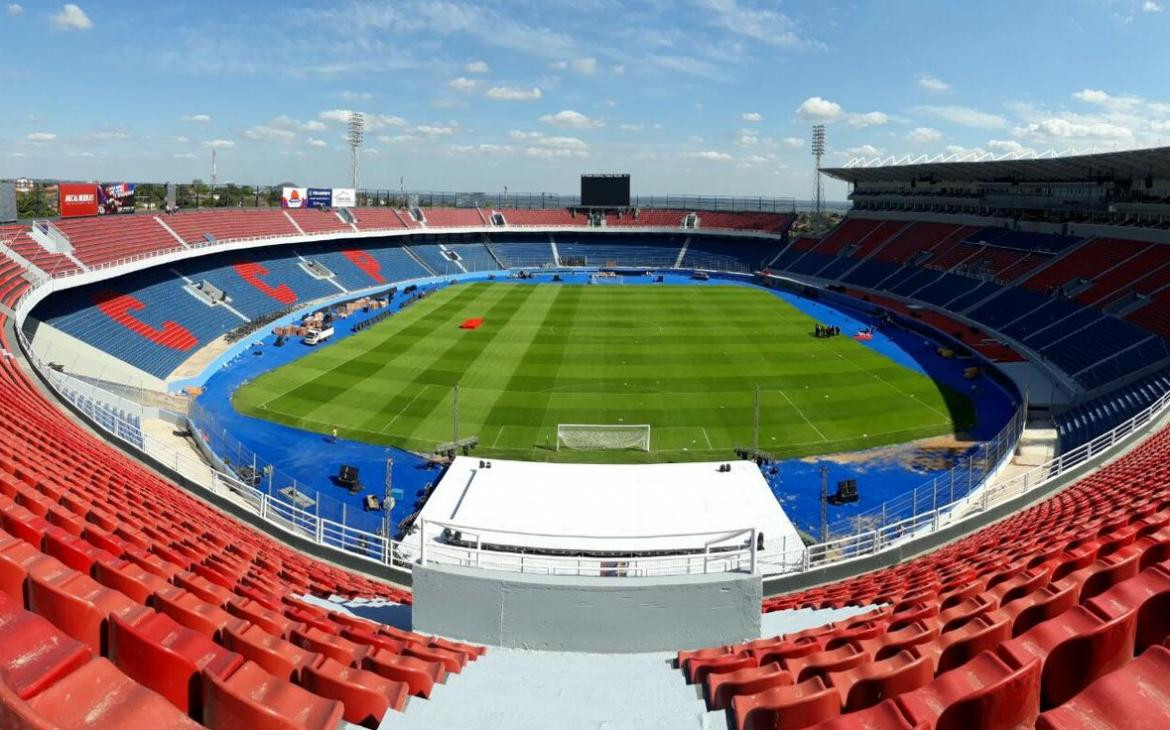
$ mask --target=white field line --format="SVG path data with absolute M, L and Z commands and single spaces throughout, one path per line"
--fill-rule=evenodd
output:
M 778 391 L 781 395 L 796 411 L 800 416 L 817 434 L 823 442 L 829 442 L 829 440 L 792 400 L 783 390 Z

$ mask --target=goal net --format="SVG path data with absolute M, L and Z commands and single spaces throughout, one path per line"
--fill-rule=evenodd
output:
M 590 284 L 624 284 L 624 278 L 622 275 L 611 272 L 598 272 L 590 275 Z
M 565 449 L 576 450 L 635 450 L 650 451 L 650 425 L 598 424 L 559 424 L 557 428 L 557 450 Z

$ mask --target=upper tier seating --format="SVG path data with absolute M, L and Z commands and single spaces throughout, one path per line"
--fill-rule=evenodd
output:
M 573 237 L 568 234 L 559 234 L 556 238 L 561 264 L 579 261 L 591 266 L 631 266 L 672 268 L 687 237 L 680 235 L 639 236 L 631 235 L 613 243 L 599 243 L 587 238 Z
M 427 227 L 482 227 L 487 225 L 481 211 L 476 208 L 424 208 L 423 211 Z
M 300 235 L 282 209 L 266 210 L 203 210 L 192 212 L 184 212 L 162 218 L 163 222 L 188 243 L 202 243 L 208 233 L 218 240 L 243 238 Z
M 56 227 L 68 236 L 77 258 L 87 265 L 95 265 L 157 251 L 182 247 L 153 214 L 107 216 L 86 218 L 66 219 L 55 222 Z
M 364 230 L 400 229 L 410 227 L 416 227 L 415 223 L 407 213 L 390 208 L 356 208 L 351 211 L 356 221 L 357 228 Z
M 352 231 L 353 227 L 342 221 L 334 211 L 321 209 L 290 209 L 285 212 L 305 234 L 311 234 Z
M 610 214 L 606 216 L 606 226 L 611 227 L 657 227 L 680 228 L 686 213 L 682 210 L 673 210 L 637 209 L 635 213 L 631 212 L 620 215 Z
M 502 209 L 494 212 L 503 213 L 507 225 L 530 226 L 558 225 L 563 226 L 588 226 L 588 219 L 583 215 L 578 215 L 567 209 Z
M 0 225 L 0 246 L 10 249 L 39 269 L 50 275 L 61 275 L 79 270 L 77 264 L 67 256 L 60 254 L 48 252 L 29 235 L 29 227 L 22 225 Z

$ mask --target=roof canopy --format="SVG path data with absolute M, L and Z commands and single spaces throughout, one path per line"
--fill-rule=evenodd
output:
M 839 168 L 822 168 L 822 172 L 837 179 L 852 183 L 910 182 L 915 180 L 985 182 L 1073 182 L 1141 179 L 1150 176 L 1160 179 L 1170 179 L 1170 146 L 1147 149 L 1035 159 L 1007 159 L 980 161 L 941 160 L 933 162 L 882 165 L 880 161 L 862 162 Z

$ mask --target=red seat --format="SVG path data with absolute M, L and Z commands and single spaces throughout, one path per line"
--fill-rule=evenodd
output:
M 949 730 L 961 728 L 1002 728 L 1029 727 L 1039 713 L 1041 662 L 1035 659 L 1016 670 L 1006 664 L 992 652 L 986 651 L 961 667 L 941 674 L 930 683 L 916 690 L 901 695 L 895 700 L 912 723 L 926 723 L 939 730 Z
M 374 672 L 386 678 L 406 683 L 412 695 L 428 698 L 435 683 L 445 681 L 446 671 L 442 665 L 392 653 L 385 649 L 378 649 L 366 655 L 363 661 L 363 668 Z
M 1002 644 L 997 653 L 1015 666 L 1022 666 L 1034 658 L 1042 661 L 1041 704 L 1044 709 L 1057 706 L 1078 692 L 1094 679 L 1121 666 L 1132 658 L 1136 625 L 1136 610 L 1130 609 L 1106 620 L 1084 606 L 1076 606 L 1060 616 L 1040 624 L 1024 634 Z
M 894 700 L 886 700 L 864 710 L 847 714 L 827 721 L 816 726 L 817 730 L 930 730 L 930 725 L 925 721 L 914 724 L 910 720 Z
M 0 643 L 0 683 L 6 684 L 20 699 L 27 699 L 51 685 L 88 662 L 92 655 L 89 647 L 67 636 L 43 618 L 25 610 L 15 601 L 0 592 L 0 636 L 5 637 Z
M 823 677 L 830 672 L 839 671 L 853 668 L 869 661 L 870 657 L 853 644 L 847 644 L 836 649 L 828 650 L 807 655 L 803 657 L 786 659 L 783 666 L 793 677 L 797 683 L 805 681 L 815 676 Z
M 54 558 L 45 555 L 32 545 L 22 540 L 11 538 L 0 545 L 0 590 L 22 606 L 27 605 L 27 579 L 30 574 L 50 575 L 72 571 Z
M 43 546 L 43 552 L 56 558 L 66 565 L 84 574 L 90 575 L 93 564 L 99 560 L 111 560 L 113 556 L 95 547 L 80 537 L 73 535 L 58 527 L 53 527 L 45 531 Z
M 841 698 L 836 689 L 825 685 L 821 677 L 816 676 L 809 680 L 795 685 L 778 687 L 754 694 L 737 696 L 732 699 L 732 706 L 736 720 L 736 727 L 740 730 L 780 730 L 784 728 L 798 728 L 824 721 L 840 714 Z
M 70 636 L 89 645 L 95 653 L 107 654 L 108 620 L 116 614 L 132 621 L 150 611 L 118 592 L 105 587 L 86 575 L 70 571 L 49 577 L 29 576 L 29 609 L 46 618 Z
M 222 642 L 229 649 L 256 663 L 270 673 L 278 677 L 298 681 L 303 667 L 315 659 L 318 655 L 270 634 L 257 625 L 250 625 L 240 628 L 229 628 L 225 630 Z
M 172 579 L 173 584 L 188 591 L 211 605 L 225 607 L 226 602 L 234 596 L 232 591 L 207 579 L 202 575 L 194 572 L 184 571 L 175 575 Z
M 360 667 L 363 659 L 370 651 L 370 647 L 347 640 L 341 637 L 326 633 L 314 627 L 298 627 L 291 630 L 290 635 L 290 641 L 298 646 L 308 650 L 326 655 L 348 666 Z
M 1170 634 L 1170 574 L 1164 566 L 1152 566 L 1131 579 L 1123 581 L 1090 600 L 1086 605 L 1101 616 L 1116 617 L 1132 610 L 1137 612 L 1137 625 L 1134 649 L 1135 654 L 1140 654 L 1148 647 L 1159 643 Z
M 95 658 L 25 702 L 17 697 L 0 681 L 0 727 L 35 730 L 54 730 L 58 728 L 140 730 L 179 730 L 196 729 L 200 726 L 162 697 L 128 678 L 106 659 Z
M 160 577 L 129 561 L 118 559 L 96 562 L 93 569 L 93 576 L 98 582 L 107 587 L 118 591 L 140 604 L 147 605 L 157 591 L 170 588 L 170 584 Z
M 849 669 L 831 672 L 828 676 L 829 683 L 838 689 L 843 699 L 845 712 L 853 712 L 879 703 L 883 700 L 920 687 L 931 681 L 935 675 L 929 658 L 916 656 L 909 650 L 904 650 L 894 656 Z
M 1098 678 L 1078 694 L 1060 706 L 1040 715 L 1036 727 L 1040 730 L 1132 730 L 1140 728 L 1166 728 L 1170 704 L 1170 650 L 1160 646 L 1152 646 L 1135 659 L 1119 669 Z
M 706 692 L 708 707 L 713 710 L 725 709 L 729 707 L 733 696 L 755 694 L 776 687 L 794 684 L 792 675 L 783 669 L 777 661 L 766 665 L 739 670 L 734 672 L 709 674 L 706 679 Z
M 114 616 L 110 624 L 109 657 L 123 672 L 143 685 L 159 693 L 198 721 L 202 716 L 202 677 L 204 673 L 222 676 L 229 674 L 243 663 L 243 657 L 216 644 L 205 636 L 180 625 L 164 614 L 151 613 L 132 624 Z
M 391 708 L 402 711 L 410 694 L 406 683 L 385 678 L 373 672 L 346 666 L 326 656 L 318 656 L 315 661 L 304 667 L 301 680 L 302 686 L 320 696 L 341 701 L 345 707 L 344 717 L 346 721 L 375 729 L 386 711 Z
M 690 684 L 702 684 L 708 675 L 714 673 L 726 673 L 759 666 L 760 662 L 754 656 L 739 654 L 730 654 L 707 658 L 693 658 L 687 661 L 685 669 Z
M 203 686 L 204 725 L 213 730 L 234 730 L 238 728 L 262 728 L 274 730 L 335 730 L 342 719 L 344 708 L 340 702 L 321 698 L 299 687 L 265 672 L 258 664 L 246 661 L 227 677 L 205 676 Z
M 240 618 L 245 619 L 261 627 L 270 634 L 283 638 L 287 638 L 291 629 L 298 625 L 280 613 L 254 600 L 236 597 L 228 601 L 224 606 L 228 612 Z
M 219 607 L 206 603 L 193 594 L 176 587 L 157 592 L 154 596 L 155 607 L 161 612 L 165 613 L 179 623 L 214 639 L 220 638 L 226 629 L 243 627 L 247 622 L 231 615 Z

